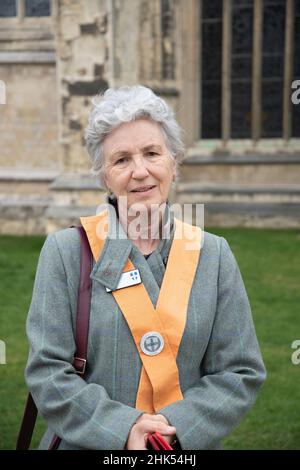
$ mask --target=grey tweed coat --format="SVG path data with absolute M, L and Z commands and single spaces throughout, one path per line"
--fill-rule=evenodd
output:
M 129 239 L 112 239 L 108 236 L 101 256 L 94 266 L 91 274 L 92 294 L 88 348 L 88 371 L 86 381 L 76 374 L 72 365 L 75 348 L 74 336 L 80 263 L 80 239 L 76 229 L 68 228 L 49 235 L 41 250 L 27 323 L 30 351 L 24 378 L 48 427 L 38 448 L 47 449 L 54 433 L 63 438 L 59 449 L 123 449 L 132 426 L 143 411 L 135 408 L 135 403 L 142 364 L 128 325 L 113 297 L 105 288 L 115 289 L 127 258 L 140 270 L 142 280 L 154 305 L 157 301 L 172 240 L 163 240 L 147 260 Z M 181 390 L 185 398 L 159 410 L 177 430 L 177 435 L 182 449 L 218 449 L 222 438 L 228 435 L 254 403 L 260 387 L 265 378 L 265 370 L 256 336 L 246 291 L 235 259 L 225 239 L 205 232 L 203 245 L 189 301 L 186 325 L 177 357 Z

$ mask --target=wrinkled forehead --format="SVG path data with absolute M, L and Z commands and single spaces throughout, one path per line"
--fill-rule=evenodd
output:
M 160 124 L 148 119 L 140 119 L 138 120 L 121 124 L 108 135 L 107 135 L 103 141 L 103 150 L 105 157 L 114 153 L 122 151 L 130 153 L 136 152 L 151 146 L 151 145 L 160 146 L 162 150 L 166 150 L 166 143 Z

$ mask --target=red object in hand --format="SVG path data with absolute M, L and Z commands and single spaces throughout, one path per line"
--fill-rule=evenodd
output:
M 148 439 L 147 444 L 149 445 L 150 449 L 157 450 L 173 450 L 172 446 L 170 445 L 168 441 L 164 439 L 160 433 L 156 432 L 148 436 Z

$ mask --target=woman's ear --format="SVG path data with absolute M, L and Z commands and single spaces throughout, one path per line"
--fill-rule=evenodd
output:
M 100 185 L 101 189 L 105 191 L 109 194 L 111 194 L 109 187 L 107 183 L 107 180 L 104 172 L 101 169 L 99 176 L 100 181 Z
M 105 186 L 108 193 L 111 194 L 111 191 L 109 187 L 106 174 L 104 172 L 103 177 L 103 181 Z
M 173 159 L 173 170 L 172 181 L 175 182 L 177 175 L 177 163 L 175 159 Z

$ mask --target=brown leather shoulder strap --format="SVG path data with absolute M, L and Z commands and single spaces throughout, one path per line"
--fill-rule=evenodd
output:
M 76 352 L 73 363 L 76 373 L 84 376 L 86 369 L 86 365 L 88 338 L 91 294 L 91 282 L 90 275 L 93 264 L 93 258 L 87 238 L 83 227 L 80 226 L 75 228 L 79 231 L 81 242 L 81 258 L 80 279 L 78 291 L 76 329 Z M 38 412 L 31 394 L 28 395 L 23 417 L 16 445 L 16 450 L 27 450 L 29 449 Z M 58 436 L 54 436 L 49 448 L 49 450 L 56 450 L 61 440 Z
M 76 329 L 76 351 L 73 364 L 78 374 L 83 375 L 85 374 L 86 367 L 88 339 L 89 323 L 90 312 L 91 292 L 91 281 L 90 276 L 93 265 L 93 258 L 85 231 L 81 225 L 78 229 L 81 237 L 81 264 L 80 281 L 78 295 Z
M 23 417 L 18 437 L 17 439 L 16 450 L 28 450 L 30 446 L 32 436 L 38 413 L 36 406 L 32 397 L 29 392 L 26 403 Z
M 76 330 L 76 352 L 74 358 L 73 365 L 76 371 L 76 373 L 84 377 L 86 371 L 87 359 L 88 334 L 89 328 L 90 307 L 91 297 L 91 281 L 90 276 L 93 265 L 93 257 L 85 231 L 82 226 L 77 227 L 80 234 L 81 240 L 81 262 L 80 281 L 78 291 L 77 307 Z M 61 440 L 60 436 L 54 435 L 49 447 L 48 450 L 57 450 L 60 444 Z

